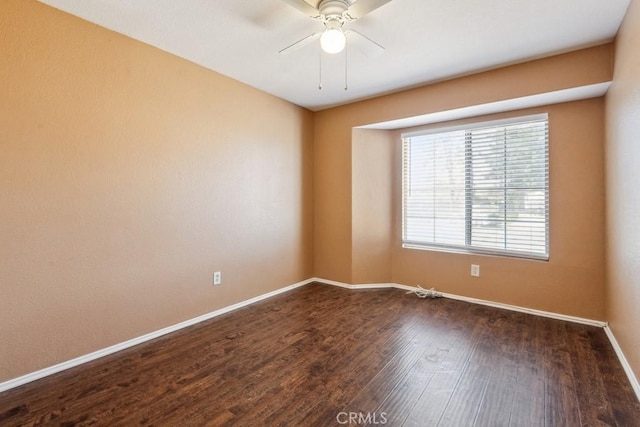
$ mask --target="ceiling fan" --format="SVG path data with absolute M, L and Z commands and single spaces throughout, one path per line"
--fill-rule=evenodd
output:
M 384 47 L 354 29 L 343 29 L 345 24 L 355 21 L 391 1 L 392 0 L 320 0 L 316 8 L 304 0 L 281 0 L 285 3 L 295 8 L 311 18 L 321 22 L 324 27 L 324 31 L 313 33 L 280 50 L 279 53 L 287 53 L 320 38 L 320 44 L 323 51 L 332 54 L 338 53 L 344 50 L 348 38 L 359 38 L 368 45 L 368 49 L 363 49 L 365 54 L 372 56 L 384 52 Z

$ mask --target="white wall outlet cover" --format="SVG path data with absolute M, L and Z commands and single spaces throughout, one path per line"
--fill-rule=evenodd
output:
M 480 267 L 481 266 L 472 264 L 471 267 L 471 276 L 475 277 L 479 277 L 480 275 Z

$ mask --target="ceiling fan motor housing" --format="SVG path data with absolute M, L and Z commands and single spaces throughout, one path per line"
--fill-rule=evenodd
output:
M 326 21 L 333 21 L 337 20 L 342 21 L 344 20 L 344 14 L 347 10 L 349 6 L 348 0 L 323 0 L 319 3 L 318 8 L 319 12 L 324 16 Z

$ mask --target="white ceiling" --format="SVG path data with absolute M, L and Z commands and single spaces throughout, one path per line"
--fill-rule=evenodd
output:
M 346 27 L 355 29 L 384 46 L 387 50 L 378 57 L 368 57 L 355 48 L 348 49 L 348 90 L 344 90 L 344 54 L 323 55 L 323 90 L 318 90 L 319 74 L 319 43 L 315 42 L 287 54 L 279 54 L 278 51 L 305 36 L 322 29 L 322 25 L 279 0 L 39 0 L 45 3 L 102 26 L 157 47 L 311 110 L 318 110 L 461 75 L 611 41 L 617 32 L 630 0 L 394 0 Z M 306 0 L 315 5 L 318 0 Z

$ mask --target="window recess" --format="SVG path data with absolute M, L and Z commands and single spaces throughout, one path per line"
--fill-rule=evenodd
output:
M 548 115 L 544 114 L 412 133 L 402 135 L 402 235 L 404 247 L 491 254 L 547 260 L 549 256 L 549 182 Z

